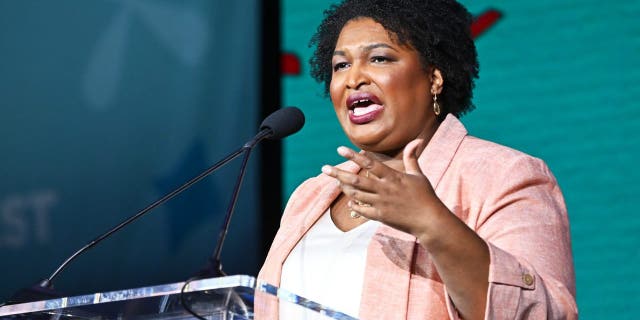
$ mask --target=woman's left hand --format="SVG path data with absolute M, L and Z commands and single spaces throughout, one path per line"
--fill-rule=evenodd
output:
M 368 176 L 364 176 L 342 170 L 326 165 L 321 168 L 324 173 L 337 179 L 344 194 L 357 201 L 349 201 L 350 208 L 366 218 L 379 221 L 396 229 L 412 234 L 421 239 L 429 229 L 436 226 L 438 217 L 448 210 L 436 195 L 428 179 L 420 170 L 416 153 L 423 141 L 417 139 L 407 144 L 403 151 L 403 161 L 405 172 L 398 171 L 377 160 L 367 152 L 358 153 L 346 147 L 338 147 L 338 153 L 342 156 L 357 163 L 362 169 L 368 171 Z
M 364 170 L 369 171 L 369 177 L 363 176 L 324 165 L 321 171 L 339 180 L 342 191 L 349 197 L 372 206 L 357 205 L 355 201 L 350 201 L 351 208 L 367 218 L 379 221 L 391 227 L 416 236 L 420 243 L 428 252 L 455 305 L 465 318 L 483 318 L 487 297 L 488 279 L 490 259 L 488 246 L 477 234 L 451 212 L 436 195 L 430 183 L 419 168 L 416 152 L 422 141 L 414 140 L 403 149 L 403 158 L 404 172 L 396 170 L 375 159 L 372 155 L 366 152 L 358 153 L 346 147 L 340 147 L 337 152 L 344 157 L 355 162 Z

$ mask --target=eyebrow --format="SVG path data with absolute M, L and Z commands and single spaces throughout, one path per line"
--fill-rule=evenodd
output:
M 377 43 L 369 45 L 363 47 L 362 50 L 367 53 L 377 48 L 387 48 L 392 50 L 397 51 L 395 48 L 387 44 L 383 43 Z M 333 56 L 339 55 L 340 56 L 344 56 L 346 55 L 345 51 L 339 50 L 335 50 L 333 54 Z

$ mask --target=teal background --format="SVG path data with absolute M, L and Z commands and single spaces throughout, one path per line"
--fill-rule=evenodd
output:
M 577 286 L 577 299 L 581 319 L 633 319 L 640 313 L 640 290 L 636 284 L 640 276 L 640 218 L 636 211 L 640 174 L 636 167 L 640 159 L 640 112 L 637 101 L 640 97 L 640 46 L 639 1 L 572 1 L 564 0 L 518 1 L 464 0 L 463 2 L 474 16 L 492 8 L 502 11 L 504 17 L 476 41 L 480 63 L 480 78 L 476 84 L 474 102 L 478 108 L 462 119 L 470 134 L 518 149 L 545 160 L 556 176 L 564 193 L 570 217 Z M 321 165 L 341 162 L 334 149 L 341 144 L 349 144 L 335 118 L 330 101 L 324 97 L 323 86 L 314 82 L 309 75 L 308 62 L 313 49 L 306 47 L 330 1 L 312 0 L 305 1 L 283 0 L 283 49 L 299 56 L 303 66 L 302 75 L 285 77 L 283 81 L 283 104 L 301 106 L 307 117 L 307 123 L 300 133 L 284 141 L 285 193 L 287 197 L 300 182 L 319 173 Z
M 256 133 L 259 122 L 259 13 L 256 1 L 164 0 L 108 0 L 20 1 L 0 1 L 0 229 L 0 302 L 21 287 L 29 286 L 50 275 L 63 260 L 83 245 L 239 147 Z M 64 294 L 86 293 L 185 280 L 201 268 L 212 253 L 239 164 L 238 160 L 108 239 L 71 264 L 53 283 Z M 257 169 L 258 152 L 253 154 L 236 211 L 223 254 L 224 270 L 231 274 L 255 274 L 260 264 Z

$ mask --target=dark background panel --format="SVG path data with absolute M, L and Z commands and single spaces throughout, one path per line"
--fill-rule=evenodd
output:
M 239 1 L 91 1 L 71 0 L 67 1 L 0 1 L 0 156 L 0 252 L 1 298 L 6 299 L 12 292 L 48 276 L 68 256 L 78 248 L 217 161 L 254 135 L 263 116 L 278 106 L 274 85 L 264 92 L 261 82 L 277 83 L 273 68 L 277 63 L 273 52 L 262 56 L 263 20 L 278 17 L 262 15 L 261 4 L 253 0 Z M 201 268 L 213 250 L 239 165 L 237 160 L 100 244 L 73 263 L 54 282 L 57 289 L 66 294 L 86 293 L 184 280 Z M 276 143 L 253 154 L 223 254 L 224 270 L 231 274 L 256 274 L 263 258 L 262 206 L 281 206 L 260 196 L 262 164 L 278 152 Z M 277 38 L 271 37 L 269 45 L 278 47 Z M 269 110 L 262 110 L 262 100 L 268 101 Z M 280 176 L 277 168 L 268 174 Z

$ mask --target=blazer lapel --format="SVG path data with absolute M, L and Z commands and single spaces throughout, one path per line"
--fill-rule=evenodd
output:
M 305 187 L 304 194 L 296 195 L 295 204 L 285 210 L 284 215 L 288 218 L 283 224 L 277 235 L 272 248 L 267 259 L 270 262 L 269 266 L 265 265 L 261 273 L 263 279 L 274 285 L 279 286 L 281 274 L 282 266 L 284 262 L 291 252 L 308 231 L 329 207 L 341 192 L 334 178 L 321 174 L 314 179 L 309 186 Z M 341 169 L 352 172 L 356 172 L 360 169 L 358 165 L 349 161 L 336 166 Z
M 440 181 L 450 164 L 464 138 L 468 133 L 460 121 L 454 116 L 449 114 L 441 124 L 418 159 L 419 165 L 425 175 L 429 180 L 433 188 L 436 189 Z

